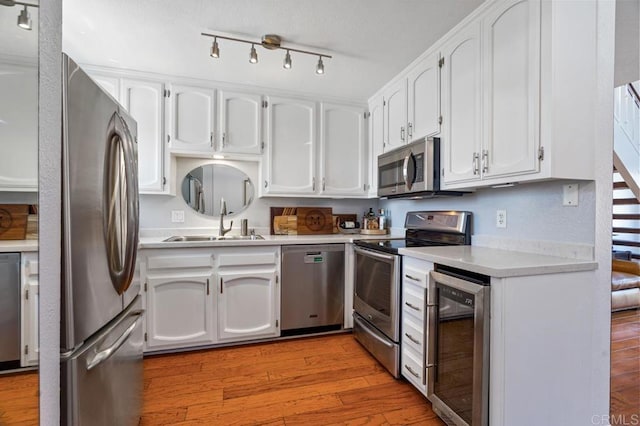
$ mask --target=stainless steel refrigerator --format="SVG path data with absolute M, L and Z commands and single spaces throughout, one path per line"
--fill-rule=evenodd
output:
M 138 195 L 136 123 L 121 106 L 100 88 L 71 58 L 63 56 L 63 205 L 61 351 L 61 425 L 137 425 L 141 408 L 142 388 L 143 311 L 139 283 L 133 280 L 135 270 L 138 240 Z

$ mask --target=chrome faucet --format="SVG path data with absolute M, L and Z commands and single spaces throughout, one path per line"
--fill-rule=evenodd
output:
M 233 223 L 233 219 L 231 222 L 229 228 L 225 228 L 224 225 L 224 216 L 227 215 L 227 207 L 224 198 L 221 198 L 220 214 L 219 235 L 219 236 L 223 236 L 230 231 L 231 231 Z

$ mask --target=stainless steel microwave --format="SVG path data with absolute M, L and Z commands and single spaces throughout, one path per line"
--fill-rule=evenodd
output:
M 440 138 L 430 138 L 411 143 L 378 156 L 378 197 L 388 197 L 435 194 L 440 188 L 439 170 L 440 166 Z

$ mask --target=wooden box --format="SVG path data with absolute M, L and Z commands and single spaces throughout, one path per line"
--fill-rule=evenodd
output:
M 0 240 L 24 240 L 26 236 L 28 214 L 29 210 L 29 205 L 15 204 L 0 204 Z
M 332 234 L 334 226 L 332 211 L 332 208 L 312 207 L 297 207 L 297 233 L 300 235 L 325 234 Z

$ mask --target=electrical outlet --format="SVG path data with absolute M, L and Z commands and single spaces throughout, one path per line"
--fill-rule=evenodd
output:
M 571 184 L 563 185 L 563 206 L 577 206 L 579 199 L 579 185 L 580 184 L 576 183 Z
M 496 210 L 496 227 L 499 228 L 506 228 L 507 226 L 507 214 L 506 210 Z
M 174 223 L 184 223 L 184 211 L 182 210 L 172 210 L 171 213 L 171 222 Z

